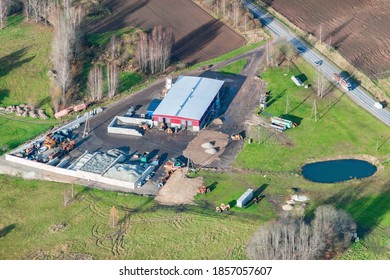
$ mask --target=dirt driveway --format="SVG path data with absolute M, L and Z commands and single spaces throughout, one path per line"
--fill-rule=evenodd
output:
M 170 178 L 164 186 L 160 190 L 156 197 L 156 201 L 161 204 L 166 205 L 194 204 L 194 197 L 197 193 L 198 188 L 203 185 L 203 177 L 191 178 L 187 178 L 185 174 L 186 174 L 187 170 L 186 168 L 182 168 L 173 173 Z

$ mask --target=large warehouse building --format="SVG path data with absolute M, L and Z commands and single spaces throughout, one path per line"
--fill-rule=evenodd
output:
M 154 112 L 153 115 L 153 119 L 156 126 L 164 123 L 172 127 L 179 126 L 183 128 L 191 129 L 198 132 L 203 125 L 208 121 L 213 109 L 219 104 L 219 93 L 225 81 L 200 77 L 184 76 L 180 76 L 177 80 Z

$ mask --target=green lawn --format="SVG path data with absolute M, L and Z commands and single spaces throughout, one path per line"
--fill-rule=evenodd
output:
M 268 70 L 260 76 L 268 83 L 267 89 L 272 92 L 269 101 L 270 106 L 265 111 L 270 114 L 284 117 L 298 123 L 298 127 L 283 132 L 294 144 L 289 146 L 278 144 L 274 141 L 261 140 L 262 145 L 254 144 L 246 144 L 243 150 L 238 156 L 234 165 L 251 169 L 272 170 L 298 170 L 303 162 L 311 158 L 318 159 L 343 155 L 351 155 L 366 154 L 383 158 L 390 153 L 390 131 L 387 126 L 359 107 L 337 89 L 322 99 L 317 97 L 312 88 L 297 87 L 290 79 L 291 75 L 297 75 L 304 74 L 307 78 L 306 84 L 312 84 L 315 79 L 315 70 L 299 58 L 294 66 L 290 67 L 290 71 L 285 67 L 273 68 Z M 318 120 L 316 124 L 313 112 L 313 106 L 315 98 L 317 103 Z M 290 103 L 286 114 L 286 107 L 287 97 Z M 377 140 L 380 148 L 376 150 Z M 270 139 L 275 139 L 275 134 Z
M 26 103 L 31 99 L 35 101 L 38 107 L 44 108 L 47 114 L 52 115 L 52 111 L 49 97 L 48 99 L 49 82 L 48 71 L 50 67 L 51 34 L 50 29 L 41 25 L 36 25 L 24 23 L 21 15 L 9 16 L 9 24 L 5 29 L 0 31 L 0 106 L 5 106 Z
M 71 253 L 86 254 L 96 259 L 246 259 L 245 246 L 259 223 L 256 216 L 246 216 L 230 213 L 215 213 L 213 209 L 196 206 L 185 206 L 169 207 L 156 204 L 152 198 L 112 192 L 107 192 L 75 186 L 75 191 L 77 199 L 67 207 L 63 207 L 63 193 L 65 188 L 69 189 L 70 185 L 43 181 L 25 181 L 21 179 L 0 175 L 0 207 L 2 211 L 2 217 L 0 221 L 0 259 L 14 259 L 33 258 L 34 253 L 40 252 L 40 258 L 61 258 Z M 119 210 L 119 219 L 122 223 L 127 212 L 129 225 L 123 239 L 120 238 L 119 228 L 109 228 L 109 212 L 113 205 Z M 49 231 L 52 226 L 61 223 L 68 225 L 64 231 L 54 232 Z
M 240 74 L 246 65 L 247 63 L 247 59 L 243 59 L 236 61 L 218 70 L 218 72 L 224 73 L 227 74 Z
M 87 41 L 90 45 L 103 46 L 107 45 L 110 41 L 112 36 L 115 35 L 116 37 L 120 37 L 123 35 L 130 34 L 137 30 L 134 28 L 129 27 L 127 28 L 123 28 L 118 30 L 110 31 L 102 33 L 91 33 L 86 36 Z
M 24 118 L 18 117 L 12 118 L 4 117 L 0 115 L 0 130 L 2 131 L 0 135 L 0 155 L 6 151 L 2 148 L 14 149 L 24 142 L 37 136 L 49 129 L 53 125 L 57 124 L 57 121 L 33 121 L 29 118 Z
M 214 64 L 224 61 L 249 51 L 254 50 L 254 49 L 263 45 L 267 42 L 266 41 L 262 41 L 260 42 L 255 43 L 247 45 L 246 45 L 230 52 L 222 55 L 218 57 L 211 59 L 210 60 L 198 63 L 190 67 L 190 69 L 195 69 L 199 67 L 207 65 Z

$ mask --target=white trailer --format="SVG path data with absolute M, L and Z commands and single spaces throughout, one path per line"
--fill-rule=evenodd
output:
M 247 189 L 247 190 L 237 201 L 237 207 L 239 207 L 241 208 L 253 198 L 254 191 L 252 190 L 254 189 Z

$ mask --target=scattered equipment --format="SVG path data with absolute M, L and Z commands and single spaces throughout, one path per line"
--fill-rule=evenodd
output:
M 159 131 L 160 130 L 164 131 L 167 127 L 168 126 L 164 123 L 160 123 L 159 127 Z
M 47 135 L 44 141 L 44 145 L 45 145 L 47 149 L 51 149 L 56 146 L 57 142 L 56 144 L 55 138 L 54 140 L 51 133 Z
M 222 203 L 223 204 L 219 204 L 221 205 L 216 207 L 216 212 L 220 213 L 226 211 L 230 210 L 230 206 L 231 205 L 227 204 L 226 205 Z
M 256 204 L 260 202 L 265 196 L 266 195 L 261 195 L 256 197 L 255 196 L 254 201 Z
M 140 158 L 140 161 L 143 163 L 147 163 L 149 159 L 149 152 L 144 152 Z
M 209 193 L 211 190 L 208 188 L 204 186 L 200 187 L 199 187 L 197 192 L 198 194 L 202 194 Z
M 231 139 L 234 140 L 242 140 L 243 138 L 241 134 L 233 134 L 232 136 L 231 134 Z

